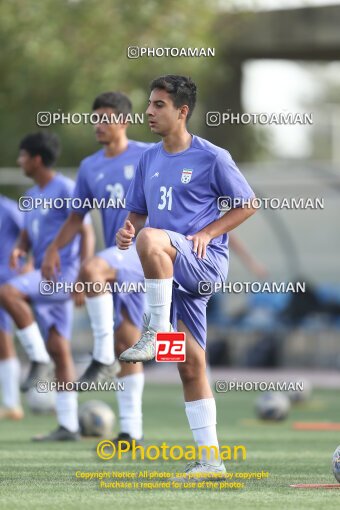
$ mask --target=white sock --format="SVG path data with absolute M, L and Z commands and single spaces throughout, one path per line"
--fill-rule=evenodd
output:
M 142 397 L 144 385 L 144 372 L 129 375 L 116 379 L 120 383 L 124 383 L 124 390 L 116 392 L 118 404 L 119 412 L 120 428 L 121 432 L 129 433 L 132 438 L 139 440 L 143 437 L 142 423 Z
M 190 402 L 185 402 L 185 409 L 189 424 L 190 427 L 193 433 L 194 439 L 198 446 L 216 446 L 218 453 L 218 458 L 215 458 L 215 454 L 213 449 L 210 450 L 210 460 L 208 457 L 205 450 L 202 451 L 202 460 L 214 465 L 219 465 L 221 461 L 219 454 L 219 445 L 216 430 L 216 405 L 214 397 Z
M 28 356 L 30 360 L 43 363 L 50 363 L 50 358 L 46 349 L 45 343 L 40 332 L 38 325 L 35 321 L 31 325 L 25 328 L 16 330 L 16 334 L 20 342 Z
M 59 391 L 56 395 L 56 409 L 57 419 L 59 424 L 67 429 L 72 432 L 76 432 L 79 428 L 78 415 L 78 396 L 76 391 Z
M 151 314 L 150 322 L 150 326 L 157 331 L 162 331 L 166 332 L 169 331 L 170 310 L 172 299 L 172 290 L 173 278 L 166 279 L 145 279 L 147 303 Z
M 14 408 L 20 406 L 19 388 L 20 370 L 20 366 L 17 358 L 9 358 L 4 360 L 0 360 L 0 383 L 2 391 L 2 397 L 3 405 L 8 408 Z
M 109 365 L 113 363 L 115 358 L 114 353 L 114 336 L 113 328 L 114 324 L 113 313 L 113 301 L 112 294 L 108 293 L 93 297 L 86 297 L 86 306 L 90 318 L 91 326 L 94 338 L 93 358 L 101 363 Z

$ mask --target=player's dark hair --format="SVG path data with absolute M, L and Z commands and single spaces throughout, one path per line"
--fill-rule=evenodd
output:
M 24 150 L 28 153 L 33 157 L 38 155 L 42 157 L 41 158 L 43 163 L 46 167 L 52 167 L 55 163 L 60 153 L 61 147 L 59 137 L 54 133 L 46 131 L 42 131 L 35 133 L 26 135 L 21 141 L 19 147 L 20 150 Z
M 132 112 L 132 104 L 129 98 L 124 94 L 120 92 L 106 92 L 101 94 L 96 97 L 93 103 L 92 108 L 94 110 L 107 107 L 112 108 L 118 115 L 121 114 L 124 116 Z
M 180 108 L 181 106 L 186 105 L 190 108 L 187 117 L 187 121 L 191 116 L 196 103 L 196 94 L 197 88 L 195 83 L 188 77 L 177 75 L 166 75 L 155 79 L 151 83 L 150 90 L 159 89 L 164 90 L 169 93 L 176 108 Z

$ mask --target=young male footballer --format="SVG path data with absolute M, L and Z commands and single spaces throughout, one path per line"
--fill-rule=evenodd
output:
M 0 408 L 0 419 L 10 419 L 17 420 L 22 419 L 24 415 L 23 410 L 20 404 L 19 388 L 20 372 L 20 366 L 16 355 L 12 337 L 12 322 L 11 318 L 3 308 L 0 308 L 0 386 L 2 393 L 2 405 Z M 23 226 L 23 215 L 19 210 L 16 202 L 0 194 L 0 286 L 18 273 L 10 269 L 9 264 L 10 255 L 15 245 L 20 232 Z
M 81 267 L 80 278 L 83 282 L 96 283 L 117 282 L 119 286 L 132 284 L 130 291 L 116 293 L 114 285 L 111 292 L 94 292 L 90 287 L 85 300 L 91 323 L 94 340 L 93 359 L 80 381 L 100 381 L 111 377 L 119 371 L 119 364 L 115 359 L 115 351 L 118 356 L 129 347 L 135 344 L 140 337 L 145 299 L 144 292 L 134 292 L 138 284 L 143 285 L 144 279 L 143 270 L 134 245 L 125 257 L 117 247 L 115 237 L 118 230 L 123 225 L 128 213 L 123 205 L 141 155 L 151 144 L 128 140 L 126 132 L 129 124 L 124 120 L 131 112 L 132 106 L 128 97 L 120 92 L 107 92 L 99 95 L 93 102 L 93 112 L 97 114 L 99 121 L 95 125 L 96 140 L 104 147 L 83 160 L 79 169 L 74 196 L 83 205 L 74 209 L 59 233 L 46 252 L 42 268 L 43 274 L 47 279 L 51 278 L 59 262 L 58 250 L 70 242 L 82 223 L 84 215 L 90 210 L 93 199 L 104 202 L 100 209 L 101 213 L 106 249 L 98 253 Z M 119 382 L 124 383 L 124 391 L 117 393 L 121 432 L 116 440 L 137 441 L 142 438 L 142 398 L 144 383 L 143 364 L 133 366 L 123 363 L 119 375 Z M 110 204 L 109 199 L 115 202 Z
M 239 225 L 255 212 L 251 205 L 246 208 L 233 208 L 221 218 L 218 206 L 218 197 L 252 200 L 254 194 L 227 151 L 187 131 L 187 122 L 193 111 L 196 100 L 196 86 L 191 79 L 182 76 L 168 75 L 155 79 L 151 84 L 151 92 L 147 113 L 151 131 L 161 136 L 162 141 L 143 153 L 127 196 L 127 208 L 130 212 L 124 226 L 117 234 L 117 244 L 120 249 L 128 249 L 137 235 L 136 246 L 144 271 L 146 286 L 146 295 L 150 313 L 146 318 L 141 338 L 135 345 L 121 354 L 120 360 L 131 362 L 152 360 L 155 356 L 155 333 L 169 331 L 172 323 L 174 328 L 186 333 L 186 361 L 177 365 L 183 385 L 186 414 L 197 446 L 218 446 L 216 427 L 216 406 L 206 373 L 206 307 L 210 296 L 200 295 L 200 282 L 211 282 L 211 287 L 226 280 L 228 268 L 228 232 Z M 224 472 L 225 468 L 220 458 L 210 459 L 206 455 L 191 464 L 185 470 L 190 473 L 209 472 Z M 148 215 L 149 226 L 142 229 Z
M 54 292 L 42 285 L 41 264 L 46 249 L 71 211 L 66 202 L 60 206 L 60 200 L 72 198 L 74 181 L 54 171 L 53 167 L 59 152 L 59 139 L 53 133 L 41 132 L 28 135 L 21 141 L 18 162 L 25 174 L 35 182 L 35 186 L 28 190 L 25 200 L 27 209 L 24 213 L 24 225 L 17 244 L 11 255 L 11 268 L 17 268 L 20 258 L 32 252 L 35 270 L 25 274 L 13 277 L 0 288 L 0 303 L 12 317 L 17 327 L 17 335 L 32 363 L 30 373 L 22 389 L 27 390 L 38 380 L 46 381 L 46 369 L 50 360 L 48 351 L 55 364 L 57 381 L 64 384 L 74 381 L 75 376 L 70 344 L 72 321 L 73 301 L 70 292 Z M 60 390 L 56 396 L 56 411 L 59 428 L 50 434 L 39 436 L 32 439 L 51 441 L 80 439 L 77 406 L 77 391 Z M 74 241 L 61 252 L 61 267 L 57 279 L 61 282 L 72 283 L 77 279 L 80 263 L 80 253 L 83 259 L 93 254 L 94 240 L 92 225 L 86 222 L 80 228 Z M 58 199 L 58 206 L 53 202 Z M 33 315 L 30 303 L 34 309 Z

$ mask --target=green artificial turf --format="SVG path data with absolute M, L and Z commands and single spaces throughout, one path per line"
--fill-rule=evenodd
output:
M 156 490 L 100 489 L 98 480 L 80 480 L 75 478 L 75 472 L 148 471 L 174 472 L 183 470 L 186 461 L 133 461 L 129 455 L 121 461 L 111 460 L 106 462 L 99 459 L 94 450 L 97 440 L 85 439 L 77 443 L 37 444 L 30 441 L 31 436 L 40 432 L 47 432 L 55 427 L 55 416 L 38 416 L 27 412 L 24 420 L 20 422 L 0 422 L 0 507 L 4 509 L 37 510 L 42 509 L 119 510 L 159 508 L 163 510 L 170 509 L 203 509 L 207 508 L 252 509 L 321 509 L 334 507 L 340 499 L 340 490 L 304 490 L 288 487 L 294 483 L 336 483 L 330 465 L 332 453 L 340 442 L 340 432 L 294 431 L 291 424 L 295 421 L 340 421 L 339 393 L 334 390 L 315 391 L 309 402 L 292 408 L 288 419 L 280 423 L 269 424 L 256 421 L 253 410 L 254 400 L 258 395 L 251 392 L 230 392 L 216 395 L 219 439 L 222 445 L 244 445 L 247 450 L 247 460 L 225 462 L 228 472 L 269 472 L 268 479 L 245 481 L 245 489 L 203 490 Z M 187 424 L 180 386 L 159 384 L 146 386 L 144 396 L 144 428 L 146 444 L 155 444 L 159 446 L 165 441 L 170 445 L 179 444 L 183 446 L 194 443 Z M 112 404 L 117 414 L 117 409 L 114 395 L 107 393 L 94 393 L 86 395 L 81 393 L 80 402 L 90 399 L 101 399 Z

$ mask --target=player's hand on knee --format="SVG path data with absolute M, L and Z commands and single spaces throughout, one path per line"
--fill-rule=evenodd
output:
M 60 273 L 61 266 L 60 261 L 60 257 L 57 249 L 51 246 L 47 248 L 42 264 L 41 269 L 42 275 L 46 280 L 51 281 L 55 279 L 56 274 Z
M 186 239 L 191 240 L 193 243 L 193 251 L 197 254 L 197 258 L 205 258 L 206 256 L 206 250 L 208 245 L 211 240 L 211 238 L 206 232 L 202 231 L 199 232 L 193 235 L 186 236 Z
M 133 242 L 133 238 L 135 237 L 135 229 L 131 222 L 128 220 L 126 220 L 123 227 L 117 232 L 116 237 L 116 242 L 119 249 L 123 250 L 127 249 L 131 246 Z
M 10 256 L 10 268 L 16 270 L 18 270 L 20 266 L 20 258 L 24 257 L 28 254 L 25 251 L 19 248 L 14 248 Z

